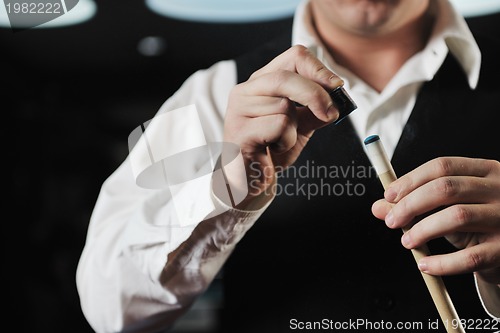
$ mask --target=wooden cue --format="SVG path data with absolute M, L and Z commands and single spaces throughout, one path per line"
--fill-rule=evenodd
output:
M 464 333 L 465 331 L 443 281 L 441 277 L 428 274 L 421 272 L 423 278 L 430 294 L 438 311 L 442 321 L 448 333 Z M 366 138 L 364 142 L 367 154 L 371 162 L 375 168 L 378 176 L 385 191 L 391 183 L 397 179 L 396 175 L 380 139 L 378 135 L 373 135 Z M 411 250 L 417 264 L 421 258 L 431 254 L 426 244 Z M 407 232 L 411 227 L 402 227 L 403 232 Z

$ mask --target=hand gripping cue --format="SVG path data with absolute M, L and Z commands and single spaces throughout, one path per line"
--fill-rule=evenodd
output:
M 431 275 L 421 272 L 423 278 L 441 318 L 448 333 L 465 333 L 464 329 L 441 277 Z M 384 188 L 384 190 L 388 188 L 389 184 L 397 179 L 396 175 L 380 139 L 378 135 L 373 135 L 366 138 L 364 142 L 367 154 L 372 164 L 376 170 L 378 176 Z M 412 249 L 411 251 L 417 263 L 423 257 L 430 255 L 429 248 L 425 244 L 417 248 Z M 410 227 L 404 227 L 402 232 L 407 232 Z

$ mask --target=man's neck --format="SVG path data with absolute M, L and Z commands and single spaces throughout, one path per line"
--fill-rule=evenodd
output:
M 380 36 L 366 36 L 350 33 L 325 24 L 316 24 L 316 31 L 338 64 L 348 69 L 377 91 L 381 92 L 404 64 L 409 59 L 424 48 L 428 40 L 431 31 L 433 18 L 430 14 L 421 17 L 394 33 Z

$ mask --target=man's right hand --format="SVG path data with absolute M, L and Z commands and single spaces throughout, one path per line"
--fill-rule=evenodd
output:
M 253 73 L 249 80 L 234 87 L 230 94 L 224 126 L 224 141 L 234 143 L 240 147 L 244 160 L 249 191 L 248 200 L 267 190 L 274 180 L 276 171 L 282 170 L 294 163 L 315 130 L 337 120 L 339 114 L 328 92 L 342 85 L 343 81 L 323 64 L 304 46 L 293 46 L 259 70 Z

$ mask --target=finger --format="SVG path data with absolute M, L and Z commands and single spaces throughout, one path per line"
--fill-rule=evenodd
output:
M 434 179 L 450 176 L 466 176 L 485 177 L 491 174 L 499 174 L 500 166 L 500 162 L 491 160 L 466 158 L 460 157 L 440 157 L 432 160 L 422 165 L 391 183 L 384 195 L 385 199 L 391 202 L 396 202 L 417 188 Z
M 264 67 L 252 74 L 250 81 L 265 74 L 271 73 L 275 71 L 284 70 L 297 73 L 319 84 L 327 90 L 332 90 L 339 86 L 343 85 L 343 81 L 335 73 L 331 71 L 320 61 L 305 47 L 301 45 L 297 45 L 290 48 L 275 58 Z
M 308 138 L 310 138 L 314 132 L 316 130 L 329 124 L 331 122 L 325 122 L 322 120 L 317 118 L 308 107 L 297 107 L 297 124 L 298 126 L 297 130 L 298 134 L 302 135 Z
M 268 115 L 281 114 L 289 114 L 297 109 L 295 105 L 292 101 L 285 97 L 263 96 L 252 96 L 249 98 L 245 99 L 245 107 L 240 109 L 244 110 L 241 114 L 242 116 L 250 118 L 254 118 Z
M 394 205 L 388 202 L 385 199 L 380 199 L 373 203 L 371 210 L 372 210 L 372 214 L 379 219 L 384 220 L 388 213 L 389 213 L 393 206 Z
M 480 205 L 474 204 L 472 205 L 454 205 L 446 208 L 423 219 L 417 223 L 408 231 L 402 237 L 402 245 L 409 249 L 417 247 L 432 239 L 434 239 L 458 232 L 477 232 L 481 233 L 490 232 L 494 232 L 500 230 L 500 209 L 499 205 L 490 204 L 488 205 Z
M 405 196 L 398 202 L 394 206 L 388 217 L 388 224 L 394 228 L 403 227 L 412 221 L 415 217 L 447 205 L 465 203 L 486 203 L 494 200 L 498 187 L 492 185 L 496 182 L 489 179 L 474 177 L 452 176 L 448 176 L 432 180 L 419 187 Z
M 319 119 L 326 123 L 330 123 L 336 120 L 339 115 L 338 111 L 327 91 L 320 85 L 294 72 L 283 70 L 279 70 L 271 73 L 264 74 L 253 80 L 242 84 L 240 93 L 249 96 L 274 96 L 285 97 L 306 107 Z
M 306 107 L 298 107 L 291 101 L 287 98 L 283 97 L 259 96 L 254 96 L 246 101 L 245 113 L 244 117 L 254 118 L 269 115 L 286 114 L 292 116 L 296 115 L 298 122 L 297 133 L 310 138 L 315 130 L 328 124 L 319 119 Z
M 491 242 L 489 243 L 484 243 L 451 253 L 440 255 L 427 256 L 419 260 L 418 265 L 419 268 L 422 272 L 433 275 L 451 275 L 469 273 L 500 266 L 500 261 L 498 254 L 500 251 L 500 242 Z
M 256 145 L 256 148 L 269 146 L 272 151 L 279 153 L 288 151 L 294 146 L 297 140 L 297 126 L 295 117 L 289 114 L 274 114 L 250 119 L 240 131 L 243 142 L 251 142 Z

